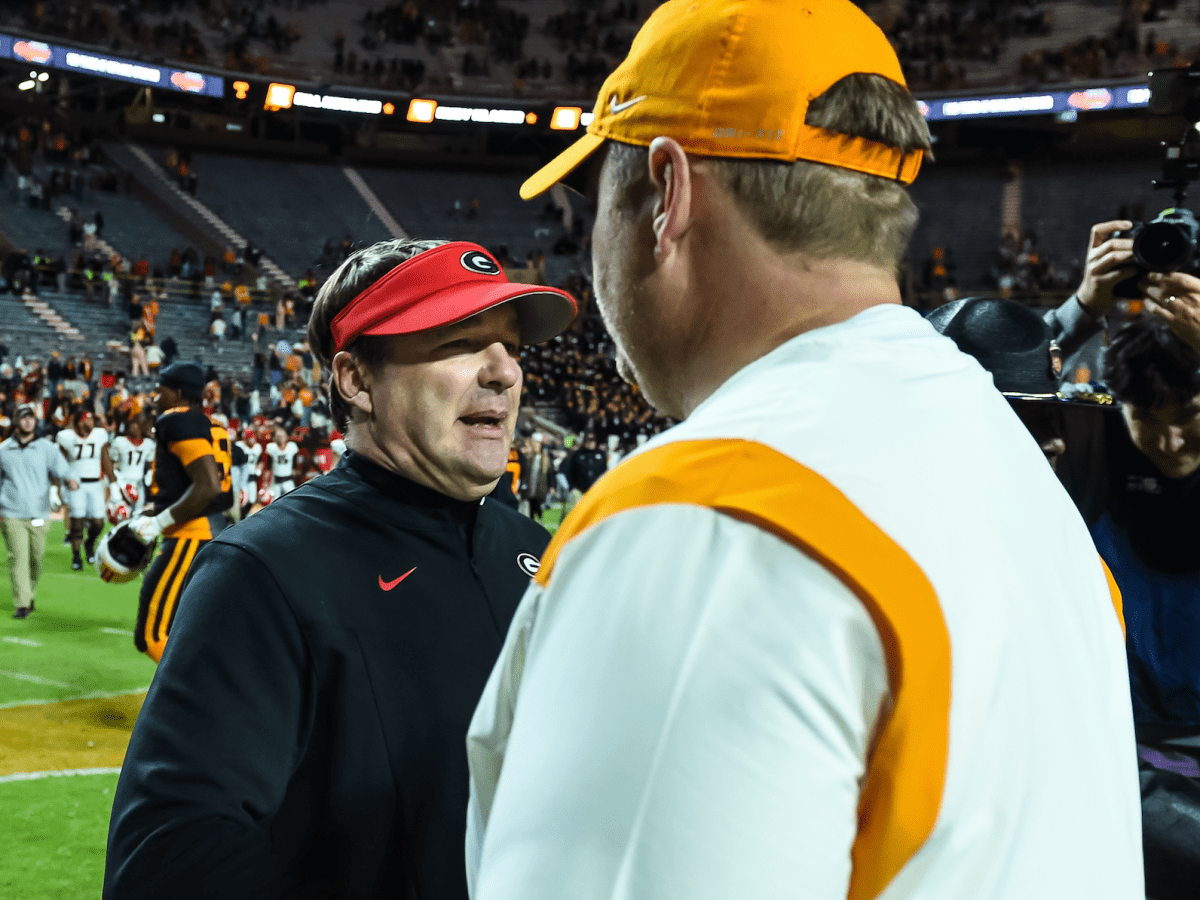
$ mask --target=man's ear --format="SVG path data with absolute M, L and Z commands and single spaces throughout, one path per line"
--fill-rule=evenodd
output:
M 687 230 L 691 223 L 693 210 L 693 174 L 691 165 L 686 153 L 678 142 L 669 137 L 657 137 L 651 143 L 648 155 L 649 175 L 658 195 L 655 201 L 652 225 L 655 238 L 655 257 L 662 260 Z
M 351 407 L 369 415 L 374 411 L 369 389 L 369 380 L 364 369 L 350 352 L 340 351 L 333 357 L 332 364 L 334 385 L 344 399 Z

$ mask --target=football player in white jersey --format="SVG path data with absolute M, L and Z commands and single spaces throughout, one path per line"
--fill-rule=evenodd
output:
M 128 421 L 127 434 L 114 437 L 111 443 L 111 452 L 116 472 L 116 479 L 110 490 L 110 496 L 113 501 L 125 506 L 129 518 L 138 515 L 145 504 L 145 476 L 148 469 L 152 466 L 155 454 L 155 441 L 146 436 L 150 430 L 145 420 L 138 415 Z
M 274 441 L 264 449 L 272 475 L 272 500 L 276 500 L 295 488 L 295 484 L 293 474 L 295 459 L 299 451 L 297 444 L 289 439 L 289 434 L 283 426 L 276 426 L 274 433 Z
M 246 427 L 243 432 L 243 438 L 235 444 L 246 454 L 246 461 L 243 465 L 234 467 L 233 480 L 235 503 L 234 509 L 239 512 L 239 518 L 243 518 L 249 514 L 257 498 L 257 479 L 256 475 L 263 452 L 263 447 L 252 427 Z
M 69 531 L 73 559 L 72 570 L 81 570 L 83 566 L 80 552 L 82 544 L 89 563 L 93 563 L 95 546 L 101 532 L 106 512 L 106 483 L 114 480 L 113 463 L 110 455 L 107 432 L 102 428 L 96 428 L 94 415 L 85 409 L 75 414 L 71 427 L 62 429 L 55 438 L 57 444 L 69 463 L 71 478 L 79 482 L 79 490 L 69 492 L 66 499 L 71 517 Z M 83 534 L 86 525 L 86 540 Z

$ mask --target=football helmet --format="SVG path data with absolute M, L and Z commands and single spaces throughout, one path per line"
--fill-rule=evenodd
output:
M 152 558 L 157 541 L 147 544 L 140 539 L 126 521 L 109 530 L 100 541 L 95 553 L 95 564 L 97 572 L 103 581 L 111 583 L 123 583 L 131 581 L 147 568 Z
M 110 498 L 106 505 L 107 518 L 112 525 L 116 525 L 130 517 L 130 513 L 129 509 L 122 499 L 116 498 Z

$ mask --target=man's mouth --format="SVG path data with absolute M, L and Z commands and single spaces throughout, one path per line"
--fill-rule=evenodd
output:
M 460 417 L 460 421 L 469 426 L 478 427 L 498 427 L 503 425 L 507 417 L 496 413 L 487 412 L 489 413 L 477 413 Z

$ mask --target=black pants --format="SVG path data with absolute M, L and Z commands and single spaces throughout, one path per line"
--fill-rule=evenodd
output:
M 1146 893 L 1149 900 L 1197 900 L 1200 896 L 1200 779 L 1156 768 L 1140 758 L 1139 765 L 1141 787 Z

